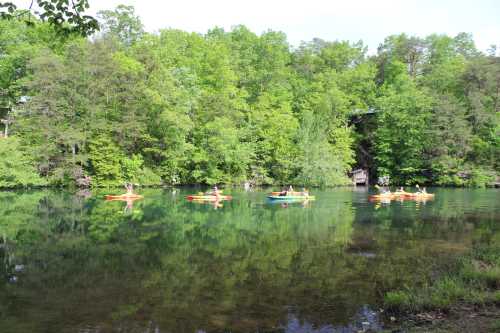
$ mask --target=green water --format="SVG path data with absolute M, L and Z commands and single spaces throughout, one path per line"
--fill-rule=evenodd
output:
M 156 332 L 352 332 L 365 328 L 379 330 L 384 324 L 384 316 L 379 312 L 382 296 L 386 290 L 425 282 L 449 266 L 450 260 L 475 244 L 500 241 L 500 190 L 430 189 L 437 197 L 425 203 L 415 202 L 370 203 L 364 190 L 337 189 L 312 191 L 317 200 L 306 204 L 272 204 L 266 201 L 265 191 L 225 190 L 235 198 L 221 207 L 187 202 L 183 197 L 200 189 L 140 190 L 146 197 L 130 206 L 123 202 L 104 202 L 102 193 L 93 193 L 89 196 L 51 191 L 0 192 L 0 332 Z

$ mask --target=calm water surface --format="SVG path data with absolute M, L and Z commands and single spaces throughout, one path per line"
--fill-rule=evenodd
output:
M 500 190 L 430 189 L 437 194 L 435 199 L 424 203 L 411 201 L 386 203 L 370 203 L 364 190 L 336 189 L 314 192 L 317 200 L 308 204 L 269 204 L 265 198 L 265 191 L 225 190 L 235 198 L 221 207 L 187 202 L 182 198 L 189 193 L 196 193 L 200 189 L 140 190 L 145 199 L 128 206 L 125 202 L 105 202 L 100 192 L 88 196 L 50 191 L 0 192 L 0 333 L 49 332 L 191 332 L 353 332 L 365 329 L 380 330 L 384 324 L 379 310 L 383 294 L 388 290 L 425 282 L 449 266 L 451 259 L 476 244 L 500 241 Z

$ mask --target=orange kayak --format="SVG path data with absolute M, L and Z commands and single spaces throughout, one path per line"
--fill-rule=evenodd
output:
M 371 195 L 369 196 L 369 200 L 373 201 L 386 200 L 426 200 L 434 198 L 434 194 L 428 193 L 419 193 L 399 192 L 395 192 L 393 193 L 379 194 L 375 195 Z
M 392 193 L 388 193 L 386 194 L 382 194 L 370 195 L 369 198 L 371 200 L 391 200 L 396 198 L 397 196 Z
M 106 195 L 105 198 L 107 200 L 129 200 L 138 199 L 142 199 L 143 197 L 142 195 L 132 194 L 124 194 L 120 195 Z

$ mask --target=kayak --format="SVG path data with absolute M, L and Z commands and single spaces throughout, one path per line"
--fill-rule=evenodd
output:
M 409 195 L 407 195 L 408 198 L 423 199 L 429 199 L 434 198 L 434 194 L 430 193 L 420 193 L 416 192 L 418 193 L 412 193 Z
M 395 196 L 410 196 L 414 194 L 415 193 L 412 193 L 404 191 L 397 191 L 393 193 L 391 193 Z
M 298 191 L 295 191 L 291 192 L 287 192 L 293 195 L 291 196 L 303 196 L 302 193 L 303 192 Z M 284 191 L 279 191 L 275 192 L 271 192 L 270 191 L 269 196 L 278 196 Z
M 270 195 L 269 194 L 268 199 L 273 200 L 284 200 L 282 201 L 291 200 L 315 200 L 315 196 L 297 196 L 299 195 L 289 196 L 291 195 L 285 196 L 274 195 Z
M 371 200 L 390 200 L 396 198 L 397 196 L 392 193 L 388 193 L 386 194 L 382 194 L 370 195 L 369 198 Z
M 434 194 L 428 193 L 421 193 L 399 192 L 395 192 L 393 193 L 371 195 L 369 196 L 369 200 L 395 200 L 393 199 L 402 200 L 406 199 L 409 200 L 413 199 L 420 200 L 430 199 L 434 198 Z
M 143 197 L 142 195 L 132 194 L 124 194 L 120 195 L 106 195 L 105 198 L 107 200 L 127 200 L 138 199 L 142 199 Z
M 190 195 L 186 196 L 186 199 L 192 201 L 217 201 L 217 200 L 216 196 L 212 195 Z M 231 196 L 227 195 L 222 195 L 220 196 L 219 196 L 218 200 L 231 200 L 232 198 Z

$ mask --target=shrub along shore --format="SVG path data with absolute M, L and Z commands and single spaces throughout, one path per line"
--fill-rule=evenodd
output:
M 386 292 L 384 299 L 384 308 L 388 321 L 397 321 L 389 326 L 402 328 L 411 332 L 429 331 L 436 332 L 461 332 L 469 330 L 476 332 L 495 332 L 500 330 L 500 245 L 483 245 L 456 259 L 450 270 L 443 271 L 427 281 L 422 281 L 422 285 Z

